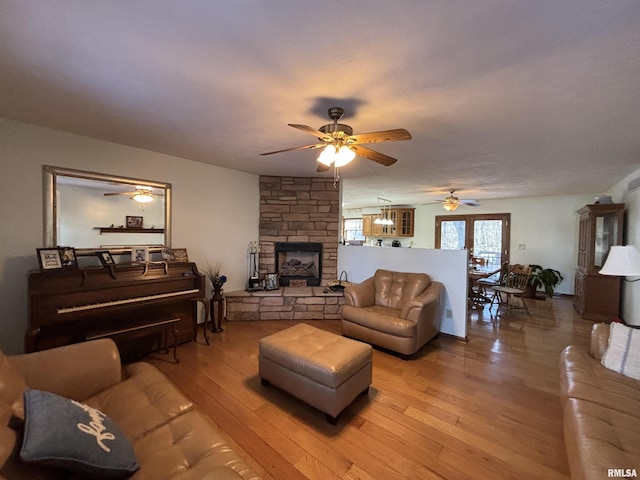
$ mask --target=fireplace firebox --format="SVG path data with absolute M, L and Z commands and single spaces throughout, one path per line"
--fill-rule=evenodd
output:
M 275 247 L 276 273 L 278 274 L 280 285 L 285 286 L 290 285 L 291 280 L 301 280 L 305 282 L 307 286 L 321 286 L 322 264 L 322 244 L 310 242 L 276 242 Z

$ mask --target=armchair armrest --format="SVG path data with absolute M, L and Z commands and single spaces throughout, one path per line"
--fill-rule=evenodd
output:
M 20 371 L 29 387 L 44 390 L 77 400 L 83 400 L 118 383 L 122 380 L 122 368 L 118 348 L 110 338 L 97 340 L 81 343 L 10 357 L 12 364 Z
M 374 277 L 371 277 L 358 284 L 353 284 L 346 287 L 344 291 L 345 301 L 345 305 L 351 305 L 355 307 L 365 307 L 373 305 L 375 301 Z
M 442 282 L 431 282 L 431 284 L 418 296 L 407 302 L 403 307 L 400 314 L 401 318 L 410 320 L 416 322 L 423 316 L 423 313 L 427 308 L 431 310 L 438 308 L 443 288 Z

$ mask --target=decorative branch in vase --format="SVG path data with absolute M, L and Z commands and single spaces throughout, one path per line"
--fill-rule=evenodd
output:
M 213 268 L 211 266 L 209 262 L 207 262 L 207 268 L 205 269 L 205 273 L 213 286 L 214 292 L 220 293 L 224 284 L 227 280 L 227 276 L 220 273 L 221 267 L 221 262 L 217 262 Z

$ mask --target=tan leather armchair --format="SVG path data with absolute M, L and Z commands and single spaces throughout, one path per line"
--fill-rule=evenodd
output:
M 342 331 L 343 335 L 385 348 L 401 354 L 405 358 L 415 353 L 440 331 L 441 308 L 443 287 L 442 283 L 432 280 L 428 275 L 421 273 L 405 273 L 379 269 L 373 276 L 361 283 L 348 286 L 344 290 L 345 302 L 342 308 Z

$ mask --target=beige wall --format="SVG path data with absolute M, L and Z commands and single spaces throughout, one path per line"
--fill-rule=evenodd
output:
M 258 176 L 125 146 L 74 135 L 0 118 L 0 153 L 2 160 L 2 174 L 0 178 L 0 348 L 9 354 L 23 351 L 23 339 L 28 320 L 27 277 L 28 270 L 37 269 L 36 248 L 43 246 L 43 231 L 42 168 L 43 164 L 173 183 L 173 222 L 172 247 L 187 247 L 190 259 L 203 268 L 209 260 L 212 264 L 222 261 L 222 272 L 230 279 L 226 287 L 233 290 L 244 288 L 248 273 L 247 262 L 247 244 L 258 238 L 259 198 Z
M 640 188 L 629 192 L 628 187 L 629 181 L 640 177 L 640 168 L 633 173 L 615 185 L 611 192 L 615 202 L 625 203 L 625 217 L 624 244 L 630 244 L 640 248 Z M 635 282 L 623 282 L 622 291 L 622 301 L 621 316 L 628 323 L 635 325 L 640 325 L 640 281 Z M 639 278 L 638 276 L 630 279 Z

